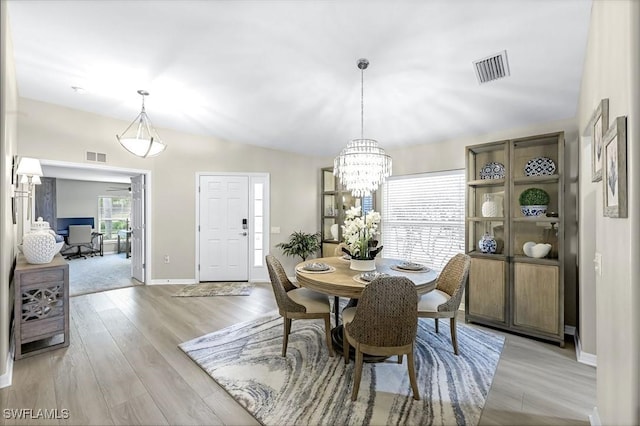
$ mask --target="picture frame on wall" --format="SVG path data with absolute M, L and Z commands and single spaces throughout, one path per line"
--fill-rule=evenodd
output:
M 603 167 L 603 175 L 604 183 L 603 187 L 604 193 L 604 216 L 614 218 L 627 218 L 627 188 L 626 133 L 626 117 L 621 117 L 617 117 L 608 130 L 603 139 L 604 160 Z
M 607 98 L 601 100 L 593 114 L 585 131 L 586 134 L 591 136 L 592 148 L 592 182 L 601 181 L 603 175 L 604 153 L 604 148 L 603 144 L 604 136 L 607 133 L 609 125 L 609 100 Z

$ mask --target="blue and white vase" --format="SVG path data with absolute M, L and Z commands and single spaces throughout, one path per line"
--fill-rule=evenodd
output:
M 522 212 L 524 216 L 544 216 L 546 213 L 547 209 L 547 205 L 522 205 L 521 208 L 521 212 Z
M 479 241 L 478 246 L 482 253 L 487 253 L 491 254 L 496 253 L 497 249 L 497 242 L 495 238 L 491 235 L 489 233 L 485 233 Z

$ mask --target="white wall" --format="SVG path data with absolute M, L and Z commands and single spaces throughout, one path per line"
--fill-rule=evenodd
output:
M 50 160 L 82 163 L 85 150 L 107 153 L 107 166 L 152 170 L 152 244 L 153 279 L 166 280 L 195 279 L 195 203 L 196 195 L 195 178 L 196 172 L 261 172 L 270 174 L 271 188 L 271 225 L 281 229 L 281 233 L 270 235 L 271 252 L 282 258 L 281 251 L 273 246 L 283 241 L 294 231 L 315 232 L 319 230 L 319 204 L 318 189 L 319 169 L 328 164 L 327 160 L 221 140 L 215 138 L 188 134 L 167 129 L 157 129 L 164 142 L 168 144 L 167 150 L 159 156 L 151 159 L 140 159 L 126 152 L 116 140 L 115 134 L 128 126 L 128 122 L 27 99 L 21 98 L 19 102 L 20 116 L 18 122 L 20 154 Z M 296 259 L 283 258 L 283 264 L 292 275 Z M 164 264 L 163 255 L 169 255 L 172 263 Z
M 619 116 L 627 116 L 627 157 L 629 214 L 627 219 L 604 218 L 603 212 L 602 182 L 591 183 L 590 147 L 583 142 L 580 186 L 581 196 L 580 215 L 581 219 L 580 305 L 581 339 L 583 348 L 597 352 L 597 407 L 602 425 L 640 425 L 640 316 L 638 309 L 640 298 L 640 168 L 640 2 L 633 0 L 595 1 L 593 5 L 579 104 L 579 129 L 585 128 L 594 110 L 602 98 L 609 98 L 609 123 Z M 596 251 L 602 254 L 602 276 L 595 275 L 592 259 Z
M 575 119 L 571 118 L 547 123 L 542 123 L 530 126 L 505 130 L 488 134 L 476 135 L 443 141 L 439 143 L 414 146 L 402 149 L 387 150 L 393 160 L 393 175 L 402 175 L 442 170 L 461 169 L 465 167 L 465 146 L 479 144 L 513 138 L 561 131 L 565 131 L 565 139 L 569 141 L 577 138 L 577 123 Z
M 18 99 L 15 68 L 13 57 L 13 48 L 6 1 L 2 0 L 0 4 L 0 89 L 2 93 L 0 104 L 0 160 L 2 164 L 0 176 L 0 228 L 0 387 L 8 384 L 10 371 L 7 371 L 9 348 L 10 325 L 13 300 L 11 274 L 15 253 L 17 227 L 12 223 L 12 205 L 9 188 L 11 184 L 12 164 L 13 156 L 17 151 L 17 121 Z
M 94 217 L 97 228 L 98 212 L 98 203 L 97 198 L 100 196 L 125 196 L 129 195 L 127 191 L 129 185 L 120 183 L 115 183 L 84 181 L 64 179 L 57 178 L 56 181 L 56 189 L 57 195 L 56 203 L 57 217 Z M 121 188 L 125 191 L 111 192 L 111 188 Z

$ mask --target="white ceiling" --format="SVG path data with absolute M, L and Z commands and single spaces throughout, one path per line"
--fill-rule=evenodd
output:
M 360 74 L 355 61 L 363 56 L 372 62 L 365 74 L 365 137 L 375 138 L 386 149 L 496 131 L 575 117 L 592 0 L 569 0 L 305 1 L 150 1 L 28 1 L 8 0 L 20 96 L 131 121 L 139 111 L 141 101 L 136 89 L 148 89 L 147 111 L 155 126 L 291 151 L 324 156 L 335 156 L 349 140 L 360 135 Z M 507 49 L 512 76 L 479 86 L 471 62 Z M 80 96 L 70 88 L 79 85 L 90 92 Z M 164 139 L 168 146 L 182 142 Z

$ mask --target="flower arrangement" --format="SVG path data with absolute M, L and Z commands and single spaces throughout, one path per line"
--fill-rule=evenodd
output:
M 352 259 L 363 260 L 372 260 L 381 251 L 382 246 L 376 247 L 378 242 L 375 238 L 377 234 L 378 226 L 381 220 L 380 212 L 370 211 L 362 216 L 360 207 L 353 207 L 346 211 L 346 217 L 342 228 L 344 240 L 347 248 L 342 250 L 347 250 Z

